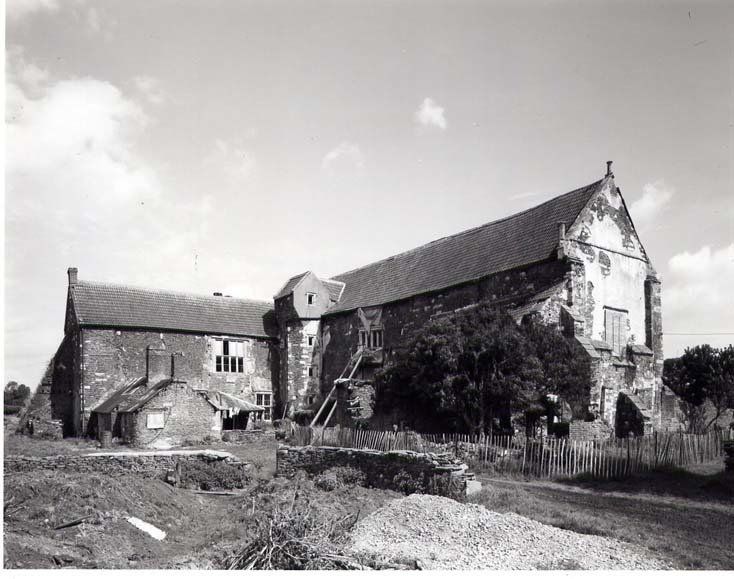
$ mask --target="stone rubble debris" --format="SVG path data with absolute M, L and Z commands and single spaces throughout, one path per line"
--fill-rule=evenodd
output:
M 616 540 L 598 536 L 581 534 L 540 523 L 514 513 L 499 514 L 477 504 L 464 504 L 444 497 L 414 494 L 404 498 L 395 500 L 358 522 L 351 532 L 349 549 L 354 555 L 386 564 L 412 564 L 419 569 L 449 569 L 456 570 L 489 569 L 530 570 L 543 569 L 645 569 L 667 569 L 665 563 L 645 555 L 633 546 Z

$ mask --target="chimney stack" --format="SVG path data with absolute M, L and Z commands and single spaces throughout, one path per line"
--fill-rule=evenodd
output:
M 67 270 L 69 286 L 73 286 L 77 284 L 78 280 L 78 269 L 75 267 L 71 267 Z
M 565 239 L 566 233 L 566 226 L 565 222 L 560 222 L 558 223 L 559 229 L 559 240 L 563 241 Z
M 613 177 L 613 174 L 611 168 L 613 161 L 608 161 L 606 162 L 607 166 L 607 171 L 605 177 Z

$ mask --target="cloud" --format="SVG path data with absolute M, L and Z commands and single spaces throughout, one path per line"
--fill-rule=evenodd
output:
M 669 275 L 663 284 L 664 331 L 692 334 L 709 334 L 702 336 L 690 336 L 672 337 L 669 344 L 677 355 L 684 345 L 719 342 L 728 344 L 734 341 L 733 335 L 717 337 L 712 334 L 734 332 L 734 294 L 731 289 L 734 285 L 734 243 L 727 246 L 713 249 L 709 246 L 704 246 L 692 253 L 687 251 L 675 255 L 668 261 Z
M 426 97 L 421 104 L 419 108 L 415 113 L 415 118 L 416 122 L 423 126 L 430 127 L 436 127 L 442 130 L 446 129 L 448 125 L 444 113 L 445 109 L 433 101 L 433 99 Z
M 674 191 L 665 185 L 663 181 L 657 181 L 643 185 L 643 195 L 632 203 L 630 207 L 630 212 L 637 227 L 642 228 L 646 228 L 652 225 L 656 221 L 658 217 L 667 207 L 674 195 Z
M 231 141 L 226 139 L 217 139 L 208 155 L 204 159 L 203 163 L 207 171 L 215 173 L 226 177 L 229 182 L 236 185 L 251 177 L 256 167 L 256 160 L 252 153 L 245 149 L 240 140 Z
M 322 168 L 328 172 L 333 173 L 335 169 L 341 166 L 350 165 L 359 170 L 364 169 L 365 163 L 365 158 L 360 148 L 357 144 L 349 142 L 343 142 L 325 155 L 322 160 Z
M 35 13 L 46 12 L 56 12 L 59 8 L 59 4 L 58 0 L 7 0 L 6 9 L 6 14 L 11 21 L 18 21 Z
M 159 80 L 153 77 L 144 75 L 135 77 L 133 81 L 136 88 L 147 101 L 154 105 L 160 105 L 164 103 L 166 99 L 164 92 L 161 87 L 161 84 Z
M 33 386 L 48 359 L 54 352 L 61 336 L 63 320 L 63 278 L 66 266 L 77 265 L 93 279 L 116 279 L 138 284 L 178 288 L 190 287 L 193 277 L 183 263 L 193 259 L 208 233 L 207 224 L 213 205 L 207 196 L 188 201 L 166 191 L 157 169 L 138 154 L 137 145 L 153 122 L 136 101 L 110 82 L 93 78 L 72 78 L 51 81 L 43 69 L 23 61 L 21 50 L 9 55 L 6 86 L 6 279 L 6 377 L 11 375 Z M 202 279 L 208 279 L 220 265 L 217 254 L 201 267 Z

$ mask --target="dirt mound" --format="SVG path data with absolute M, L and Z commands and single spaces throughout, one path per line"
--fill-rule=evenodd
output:
M 415 564 L 418 568 L 431 569 L 665 569 L 664 563 L 642 555 L 631 546 L 615 540 L 597 536 L 579 534 L 540 523 L 513 513 L 498 514 L 478 505 L 461 503 L 442 497 L 426 495 L 413 495 L 393 501 L 357 523 L 351 534 L 349 548 L 356 555 L 384 563 Z
M 185 549 L 185 543 L 189 542 L 190 530 L 207 512 L 204 502 L 190 492 L 177 491 L 162 481 L 142 478 L 137 476 L 115 477 L 99 474 L 84 475 L 54 471 L 35 471 L 31 473 L 14 473 L 5 477 L 5 507 L 4 551 L 5 567 L 27 568 L 70 567 L 103 568 L 157 566 L 173 554 Z M 129 516 L 137 517 L 167 532 L 169 536 L 165 542 L 158 542 L 126 521 Z M 56 526 L 88 516 L 81 524 L 55 531 Z

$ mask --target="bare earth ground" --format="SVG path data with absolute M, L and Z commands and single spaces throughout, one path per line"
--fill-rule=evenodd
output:
M 243 445 L 216 444 L 253 464 L 251 485 L 236 496 L 207 495 L 130 475 L 123 480 L 101 475 L 82 475 L 57 471 L 12 474 L 4 478 L 4 568 L 94 567 L 99 568 L 221 568 L 224 560 L 251 539 L 253 515 L 276 505 L 298 501 L 312 510 L 336 517 L 359 512 L 360 519 L 400 496 L 393 492 L 349 486 L 328 492 L 316 488 L 311 481 L 273 480 L 276 442 L 272 440 Z M 639 546 L 653 558 L 662 559 L 677 569 L 734 569 L 734 541 L 731 522 L 734 518 L 734 478 L 721 474 L 721 463 L 693 472 L 656 473 L 624 481 L 603 483 L 571 481 L 562 483 L 483 479 L 484 489 L 473 501 L 499 512 L 512 512 L 563 529 L 622 540 Z M 88 442 L 32 440 L 6 431 L 5 454 L 43 455 L 96 451 L 95 443 Z M 169 533 L 165 541 L 158 542 L 128 523 L 126 516 L 135 516 Z M 56 525 L 91 513 L 92 517 L 79 525 L 54 531 Z

